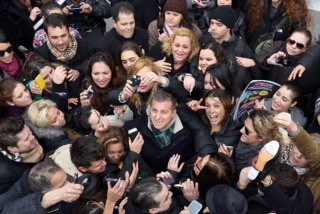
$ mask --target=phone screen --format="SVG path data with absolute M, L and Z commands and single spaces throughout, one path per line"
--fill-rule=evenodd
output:
M 35 78 L 35 82 L 37 86 L 38 86 L 40 90 L 42 90 L 46 88 L 46 83 L 42 75 L 41 74 L 37 74 L 39 75 Z
M 189 205 L 188 207 L 191 214 L 198 214 L 202 208 L 202 204 L 195 200 L 193 200 Z

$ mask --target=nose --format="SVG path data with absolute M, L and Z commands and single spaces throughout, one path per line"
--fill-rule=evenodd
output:
M 132 67 L 135 62 L 131 62 L 131 61 L 127 63 L 128 68 L 129 67 Z
M 243 126 L 240 131 L 243 135 L 245 133 L 244 128 Z
M 103 78 L 103 74 L 101 74 L 98 76 L 99 80 L 102 80 Z
M 158 120 L 160 119 L 160 113 L 156 113 L 155 117 L 157 121 Z
M 61 38 L 58 38 L 58 42 L 59 44 L 63 44 L 63 42 Z

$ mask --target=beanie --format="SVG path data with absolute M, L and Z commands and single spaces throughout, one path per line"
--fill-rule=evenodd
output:
M 222 23 L 228 27 L 226 28 L 233 29 L 237 20 L 237 16 L 235 11 L 232 7 L 227 5 L 223 5 L 216 8 L 212 11 L 210 12 L 209 17 L 210 20 L 213 19 L 217 21 Z
M 163 11 L 171 11 L 182 14 L 184 16 L 182 17 L 187 17 L 187 4 L 186 0 L 167 0 L 164 6 Z

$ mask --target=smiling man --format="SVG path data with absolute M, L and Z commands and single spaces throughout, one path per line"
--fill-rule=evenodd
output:
M 127 131 L 133 128 L 137 128 L 144 138 L 144 144 L 141 153 L 142 157 L 155 173 L 161 172 L 166 170 L 167 164 L 170 157 L 174 154 L 181 154 L 181 161 L 187 161 L 194 153 L 194 143 L 192 130 L 184 123 L 181 120 L 177 114 L 177 102 L 171 94 L 159 89 L 155 93 L 151 99 L 148 114 L 147 116 L 139 117 L 131 121 L 128 121 L 124 126 Z
M 36 163 L 43 159 L 44 154 L 42 147 L 38 143 L 31 131 L 24 123 L 24 120 L 20 118 L 5 118 L 0 121 L 0 194 L 4 192 L 8 189 L 17 181 L 18 181 L 24 172 L 29 169 Z
M 136 43 L 146 51 L 148 51 L 148 34 L 145 30 L 135 27 L 135 19 L 134 14 L 135 12 L 133 7 L 130 3 L 126 2 L 120 2 L 112 7 L 112 11 L 113 27 L 100 41 L 96 43 L 97 45 L 97 50 L 103 51 L 108 53 L 112 55 L 114 59 L 118 60 L 118 51 L 121 45 L 126 41 L 132 41 Z
M 82 72 L 81 69 L 83 62 L 93 53 L 93 49 L 89 44 L 82 40 L 77 39 L 70 34 L 69 30 L 69 26 L 67 18 L 61 14 L 57 14 L 53 13 L 47 17 L 44 21 L 44 28 L 46 32 L 48 37 L 48 41 L 41 46 L 35 49 L 35 53 L 50 62 L 56 62 L 65 65 L 70 69 L 66 78 L 67 79 L 72 82 L 76 80 Z

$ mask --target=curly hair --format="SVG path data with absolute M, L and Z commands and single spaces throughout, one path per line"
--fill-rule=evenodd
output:
M 186 37 L 190 38 L 191 52 L 188 58 L 188 62 L 191 62 L 193 58 L 197 55 L 198 55 L 200 48 L 200 46 L 195 36 L 192 31 L 186 28 L 179 28 L 179 29 L 175 31 L 173 35 L 163 43 L 162 48 L 163 52 L 167 54 L 167 56 L 170 56 L 172 53 L 172 45 L 174 41 L 177 36 Z
M 310 24 L 311 20 L 310 14 L 305 0 L 282 0 L 286 15 L 289 17 L 290 21 L 291 24 L 295 22 L 300 22 L 301 18 L 305 20 L 307 24 Z M 248 12 L 248 17 L 249 27 L 248 34 L 250 34 L 256 30 L 263 23 L 265 15 L 268 10 L 268 4 L 271 4 L 271 1 L 267 0 L 254 0 L 256 1 L 251 1 Z
M 158 69 L 154 63 L 151 58 L 147 57 L 141 57 L 134 65 L 132 68 L 131 72 L 129 74 L 128 79 L 132 78 L 133 75 L 138 73 L 141 69 L 145 67 L 149 67 L 151 71 L 157 74 L 158 75 L 160 75 L 160 73 Z M 141 114 L 142 108 L 142 102 L 141 95 L 138 93 L 134 93 L 132 97 L 130 98 L 129 103 L 130 106 L 135 106 L 135 107 L 140 115 Z M 159 86 L 156 84 L 155 83 L 151 90 L 150 96 L 151 98 Z

